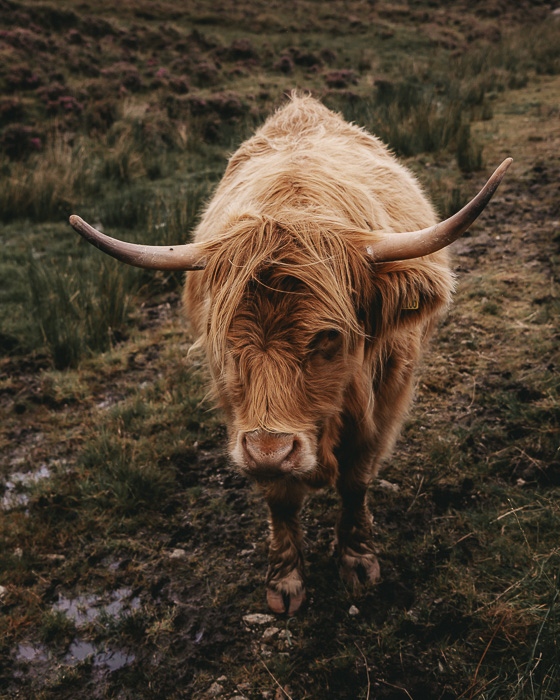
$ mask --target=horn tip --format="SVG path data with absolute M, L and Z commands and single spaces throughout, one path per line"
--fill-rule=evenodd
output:
M 498 170 L 504 173 L 508 170 L 513 161 L 513 157 L 506 157 L 508 158 L 504 159 L 502 163 L 498 166 Z
M 509 168 L 513 161 L 513 158 L 509 157 L 504 159 L 500 165 L 496 169 L 490 179 L 488 183 L 494 183 L 496 188 L 502 180 L 505 174 Z
M 77 224 L 78 226 L 81 221 L 81 219 L 79 216 L 75 215 L 71 215 L 69 218 L 69 222 L 71 226 L 75 227 Z

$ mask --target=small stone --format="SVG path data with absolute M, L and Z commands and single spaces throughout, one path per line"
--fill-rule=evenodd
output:
M 267 642 L 273 639 L 280 631 L 280 629 L 276 627 L 272 626 L 273 627 L 268 627 L 264 632 L 262 638 L 264 642 Z
M 7 591 L 6 587 L 0 585 L 0 600 L 4 597 Z
M 174 559 L 182 559 L 186 558 L 186 552 L 184 549 L 176 548 L 169 554 L 169 558 Z
M 243 617 L 243 621 L 249 626 L 254 625 L 262 625 L 269 624 L 275 621 L 275 619 L 272 615 L 256 613 L 254 614 L 248 614 Z
M 386 491 L 395 493 L 399 491 L 399 486 L 388 481 L 383 479 L 379 479 L 377 483 L 378 485 L 381 489 Z
M 216 697 L 222 694 L 224 689 L 223 690 L 223 686 L 216 682 L 214 682 L 210 687 L 207 692 L 207 696 L 210 697 Z
M 223 675 L 217 679 L 218 684 L 219 683 L 222 683 L 227 681 L 228 680 L 227 676 Z
M 348 613 L 350 614 L 348 615 L 354 616 L 358 615 L 360 611 L 359 610 L 356 606 L 352 605 L 349 609 Z

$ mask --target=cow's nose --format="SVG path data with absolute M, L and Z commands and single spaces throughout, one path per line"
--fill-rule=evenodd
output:
M 251 469 L 256 470 L 273 470 L 288 471 L 295 466 L 297 449 L 297 441 L 294 434 L 269 432 L 264 430 L 256 430 L 242 434 L 242 444 Z

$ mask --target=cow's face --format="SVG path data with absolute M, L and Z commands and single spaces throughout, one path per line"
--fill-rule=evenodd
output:
M 225 364 L 217 385 L 221 401 L 227 415 L 230 441 L 229 448 L 233 460 L 243 471 L 260 480 L 268 480 L 286 476 L 301 477 L 314 471 L 324 457 L 318 449 L 326 430 L 331 434 L 339 427 L 339 417 L 345 401 L 345 393 L 354 375 L 360 371 L 364 341 L 349 294 L 343 302 L 348 318 L 342 318 L 340 312 L 333 319 L 332 299 L 326 304 L 302 281 L 292 276 L 262 275 L 249 285 L 233 317 L 227 334 Z
M 314 217 L 305 220 L 295 215 L 282 224 L 263 217 L 245 217 L 232 225 L 231 234 L 220 237 L 208 247 L 208 258 L 205 272 L 205 344 L 219 402 L 225 411 L 228 426 L 230 455 L 240 469 L 263 481 L 289 476 L 324 483 L 334 464 L 333 449 L 341 427 L 341 417 L 349 386 L 362 367 L 364 335 L 360 320 L 365 301 L 370 293 L 371 266 L 360 243 L 349 245 L 346 230 L 326 230 Z

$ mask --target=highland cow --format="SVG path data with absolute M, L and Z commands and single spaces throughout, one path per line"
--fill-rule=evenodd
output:
M 367 498 L 368 484 L 392 449 L 411 402 L 415 373 L 433 327 L 449 304 L 454 283 L 446 248 L 472 224 L 491 198 L 512 159 L 505 160 L 478 195 L 466 207 L 445 222 L 437 223 L 434 211 L 412 174 L 400 164 L 381 141 L 335 114 L 310 97 L 295 96 L 232 155 L 224 176 L 201 218 L 192 244 L 159 247 L 129 244 L 105 236 L 74 215 L 70 220 L 75 229 L 100 249 L 129 264 L 156 269 L 189 270 L 184 291 L 184 305 L 199 347 L 205 350 L 217 399 L 226 416 L 231 461 L 259 485 L 270 509 L 271 540 L 266 581 L 268 603 L 273 612 L 293 614 L 305 600 L 304 563 L 299 513 L 308 490 L 334 485 L 341 497 L 341 511 L 336 530 L 335 549 L 342 577 L 353 590 L 374 582 L 380 577 Z

